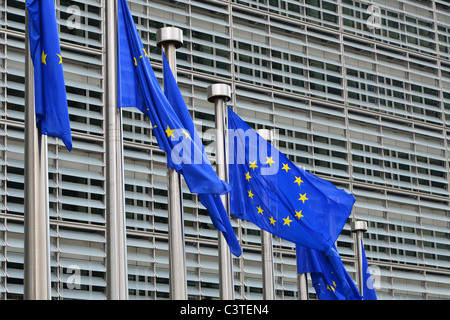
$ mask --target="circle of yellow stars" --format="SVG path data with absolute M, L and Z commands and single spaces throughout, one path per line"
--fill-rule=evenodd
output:
M 255 163 L 258 161 L 249 161 L 249 171 L 245 173 L 245 178 L 249 183 L 252 178 L 251 174 L 259 166 Z M 307 200 L 309 200 L 306 193 L 299 193 L 299 201 L 302 201 L 303 205 Z M 283 226 L 287 225 L 289 228 L 291 222 L 293 222 L 289 215 L 285 218 L 282 218 L 283 222 Z M 273 157 L 266 157 L 266 162 L 264 163 L 270 166 L 274 165 L 276 163 L 273 159 Z M 288 164 L 282 163 L 282 167 L 281 170 L 284 170 L 287 174 L 291 169 Z M 303 181 L 300 177 L 295 176 L 294 184 L 300 186 Z M 302 210 L 298 210 L 300 211 L 295 211 L 295 217 L 299 219 L 303 218 Z M 248 197 L 253 200 L 255 195 L 250 188 L 248 191 L 247 189 Z M 257 213 L 263 215 L 264 215 L 264 211 L 260 206 L 256 206 Z M 269 219 L 271 225 L 275 226 L 277 222 L 272 215 Z

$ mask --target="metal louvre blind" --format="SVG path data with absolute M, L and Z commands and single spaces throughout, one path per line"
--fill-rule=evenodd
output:
M 154 298 L 156 289 L 155 284 L 156 280 L 154 250 L 155 246 L 151 240 L 137 236 L 127 236 L 127 245 L 128 249 L 127 253 L 128 263 L 128 285 L 130 296 L 135 299 L 143 299 Z
M 21 285 L 19 279 L 23 279 L 23 263 L 24 259 L 23 248 L 23 224 L 18 221 L 11 220 L 5 223 L 6 231 L 4 234 L 6 245 L 4 253 L 5 259 L 6 260 L 2 266 L 3 272 L 8 276 L 2 279 L 3 281 L 4 292 L 8 292 L 11 297 L 20 297 L 23 293 L 23 285 Z
M 54 191 L 55 196 L 57 197 L 56 204 L 58 220 L 67 221 L 81 221 L 101 225 L 105 225 L 104 214 L 105 207 L 103 201 L 105 195 L 103 187 L 104 179 L 104 174 L 103 149 L 101 144 L 97 144 L 74 140 L 72 151 L 70 153 L 62 148 L 54 164 L 57 187 Z
M 350 38 L 344 36 L 344 55 L 346 74 L 346 87 L 348 91 L 347 98 L 350 104 L 356 106 L 364 105 L 365 108 L 378 110 L 378 83 L 375 70 L 376 66 L 375 57 L 372 50 L 368 50 L 371 48 L 362 43 L 354 41 Z
M 269 35 L 266 29 L 265 22 L 262 16 L 257 15 L 257 13 L 252 13 L 237 9 L 233 11 L 232 22 L 234 43 L 235 61 L 235 70 L 237 78 L 244 82 L 257 83 L 255 84 L 271 86 L 271 72 L 270 53 L 268 49 L 269 41 Z
M 153 172 L 151 168 L 152 160 L 151 151 L 133 150 L 125 147 L 124 152 L 124 164 L 125 202 L 126 222 L 128 229 L 135 230 L 144 230 L 149 231 L 154 229 L 152 204 L 154 201 L 151 191 L 154 186 L 152 183 L 152 178 Z
M 62 53 L 64 58 L 64 67 L 70 117 L 72 131 L 77 132 L 86 133 L 102 137 L 103 133 L 102 122 L 103 118 L 102 105 L 102 65 L 101 54 L 79 53 L 73 53 L 64 48 Z M 78 62 L 83 60 L 83 64 Z
M 104 265 L 105 252 L 104 249 L 105 239 L 103 231 L 95 232 L 91 232 L 80 230 L 57 227 L 55 237 L 52 242 L 55 246 L 55 252 L 52 257 L 55 261 L 56 267 L 54 271 L 57 283 L 53 288 L 56 291 L 57 297 L 72 299 L 85 299 L 86 296 L 92 299 L 105 299 L 105 291 L 106 284 L 105 280 L 106 269 Z M 68 277 L 76 275 L 78 281 L 71 286 Z
M 198 282 L 196 285 L 196 289 L 200 292 L 200 296 L 206 298 L 220 298 L 219 289 L 218 270 L 219 266 L 217 258 L 217 251 L 215 247 L 200 243 L 195 249 L 195 254 L 196 264 L 198 264 L 198 268 L 192 269 Z M 236 283 L 236 279 L 234 279 L 235 285 Z
M 307 71 L 308 67 L 306 49 L 307 51 L 305 31 L 297 27 L 293 27 L 286 23 L 280 23 L 276 20 L 272 20 L 271 34 L 272 34 L 271 44 L 273 55 L 273 67 L 276 71 L 274 75 L 274 87 L 281 90 L 304 94 L 308 93 L 306 83 L 309 77 Z M 292 41 L 293 37 L 297 41 Z
M 60 26 L 60 40 L 65 42 L 72 43 L 83 46 L 96 49 L 101 49 L 103 44 L 102 33 L 102 12 L 101 14 L 103 0 L 90 0 L 78 1 L 58 0 L 56 4 L 57 17 L 57 21 Z
M 192 69 L 227 78 L 231 78 L 231 55 L 229 50 L 230 44 L 230 37 L 228 31 L 228 12 L 226 6 L 219 3 L 200 3 L 191 5 L 191 16 L 187 41 L 189 42 L 187 47 L 192 55 Z M 218 20 L 217 17 L 224 17 Z
M 345 133 L 345 122 L 343 110 L 320 105 L 313 105 L 312 120 L 313 142 L 313 156 L 315 168 L 312 170 L 318 174 L 323 173 L 328 175 L 348 177 L 348 161 L 346 153 L 347 149 Z
M 449 4 L 447 2 L 435 0 L 435 4 L 436 8 L 437 32 L 439 44 L 439 54 L 446 59 L 450 59 L 450 31 L 448 27 L 450 22 L 450 14 L 448 13 L 450 8 Z
M 308 160 L 310 156 L 309 151 L 312 145 L 311 136 L 312 135 L 310 122 L 311 120 L 310 107 L 301 101 L 289 100 L 286 98 L 276 96 L 275 107 L 277 109 L 277 113 L 275 116 L 275 127 L 278 131 L 278 149 L 291 159 L 290 160 L 305 166 L 305 169 L 309 169 Z M 294 112 L 291 108 L 293 107 L 297 109 Z

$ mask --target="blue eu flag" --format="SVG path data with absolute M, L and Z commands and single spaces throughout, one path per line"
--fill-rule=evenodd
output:
M 311 279 L 319 300 L 361 300 L 362 298 L 357 287 L 345 268 L 335 245 L 325 251 L 317 250 L 305 247 L 300 245 L 296 245 L 297 263 L 297 267 L 298 273 L 310 273 Z
M 207 164 L 209 161 L 199 136 L 180 91 L 165 55 L 163 54 L 164 90 L 164 92 L 170 104 L 180 120 L 187 133 L 185 135 L 191 138 L 182 141 L 188 143 L 184 148 L 187 153 L 195 152 L 192 141 L 194 141 L 196 146 L 203 152 L 194 156 L 199 158 L 193 161 Z M 239 257 L 242 251 L 224 206 L 220 197 L 216 195 L 203 193 L 205 194 L 199 194 L 199 199 L 208 211 L 215 228 L 221 231 L 229 246 L 231 253 Z M 207 172 L 201 170 L 197 173 L 198 169 L 195 165 L 185 166 L 182 174 L 195 177 L 197 183 L 207 183 L 209 179 L 205 179 L 203 175 Z
M 129 10 L 126 0 L 119 0 L 118 13 L 118 103 L 119 107 L 135 107 L 145 114 L 149 116 L 159 147 L 167 153 L 169 166 L 174 168 L 178 172 L 182 174 L 191 192 L 196 193 L 223 194 L 230 191 L 230 186 L 225 182 L 220 180 L 212 167 L 200 141 L 193 133 L 194 126 L 187 110 L 177 112 L 166 97 L 162 90 L 151 65 Z
M 364 248 L 362 239 L 361 238 L 361 242 L 363 269 L 363 300 L 377 300 L 376 292 L 375 292 L 373 280 L 372 281 L 371 275 L 366 256 Z
M 69 151 L 72 149 L 72 139 L 69 116 L 61 52 L 57 27 L 54 0 L 27 0 L 30 52 L 34 68 L 35 103 L 36 125 L 42 134 L 54 137 L 61 139 Z
M 126 0 L 119 0 L 118 11 L 118 103 L 119 107 L 135 107 L 145 114 L 149 116 L 159 147 L 166 152 L 168 167 L 172 167 L 178 172 L 182 174 L 191 192 L 199 194 L 199 198 L 203 205 L 207 208 L 214 226 L 222 232 L 229 245 L 231 252 L 238 257 L 242 252 L 228 216 L 218 195 L 228 193 L 231 188 L 226 182 L 220 180 L 211 165 L 195 127 L 167 61 L 164 56 L 164 80 L 165 94 L 161 89 L 138 33 L 127 4 Z
M 354 196 L 328 182 L 313 175 L 298 167 L 269 143 L 262 138 L 229 108 L 228 112 L 229 162 L 229 173 L 232 190 L 230 194 L 231 214 L 238 218 L 252 222 L 262 229 L 291 242 L 315 249 L 326 250 L 331 247 L 338 237 L 350 214 L 355 200 Z

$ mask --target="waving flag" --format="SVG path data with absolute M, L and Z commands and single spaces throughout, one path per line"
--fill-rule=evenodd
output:
M 328 182 L 317 177 L 298 167 L 269 143 L 261 137 L 229 108 L 228 112 L 229 142 L 229 173 L 232 190 L 230 194 L 231 214 L 238 218 L 252 222 L 262 229 L 288 241 L 308 247 L 326 251 L 334 244 L 349 216 L 355 200 L 354 196 Z
M 194 150 L 192 141 L 194 141 L 198 147 L 203 152 L 194 156 L 194 162 L 203 163 L 209 163 L 206 153 L 197 131 L 188 110 L 165 55 L 163 53 L 164 92 L 174 111 L 179 117 L 182 124 L 185 129 L 185 136 L 191 138 L 183 140 L 183 142 L 190 142 L 182 148 L 189 156 Z M 212 194 L 199 194 L 199 199 L 208 211 L 215 228 L 221 231 L 229 246 L 231 253 L 239 257 L 242 251 L 224 206 L 220 197 Z M 194 176 L 198 181 L 204 178 L 195 172 L 189 172 L 188 174 Z M 185 166 L 184 175 L 189 170 L 196 170 L 195 166 Z
M 118 33 L 118 59 L 119 77 L 118 84 L 119 94 L 118 103 L 119 107 L 135 107 L 145 114 L 149 116 L 159 147 L 167 153 L 169 166 L 174 167 L 176 171 L 182 174 L 191 192 L 196 193 L 223 194 L 230 191 L 229 185 L 219 179 L 202 148 L 201 141 L 193 136 L 191 128 L 184 125 L 188 120 L 192 121 L 188 112 L 180 113 L 176 112 L 164 94 L 156 77 L 138 33 L 127 4 L 126 0 L 119 0 L 118 15 L 119 28 Z
M 336 247 L 334 245 L 326 251 L 321 251 L 305 247 L 300 245 L 296 245 L 297 263 L 297 267 L 298 273 L 310 273 L 311 279 L 317 295 L 320 300 L 363 300 L 357 287 L 345 268 Z
M 376 292 L 375 292 L 373 280 L 372 281 L 371 275 L 366 256 L 364 248 L 362 238 L 361 240 L 362 257 L 363 267 L 363 290 L 362 288 L 363 294 L 363 300 L 377 300 Z
M 118 13 L 118 67 L 119 71 L 118 82 L 118 107 L 136 107 L 150 118 L 159 147 L 166 152 L 168 167 L 172 167 L 183 176 L 191 192 L 199 194 L 200 200 L 208 210 L 214 226 L 223 233 L 233 254 L 238 256 L 242 253 L 228 217 L 222 204 L 215 200 L 216 195 L 227 193 L 231 190 L 229 185 L 218 177 L 211 165 L 171 71 L 164 56 L 165 88 L 166 94 L 162 91 L 149 60 L 129 10 L 126 0 L 119 0 Z
M 69 152 L 72 148 L 72 139 L 68 109 L 67 100 L 63 70 L 63 63 L 58 34 L 54 1 L 52 0 L 27 0 L 30 50 L 34 68 L 35 106 L 36 120 L 36 124 L 42 134 L 62 139 Z

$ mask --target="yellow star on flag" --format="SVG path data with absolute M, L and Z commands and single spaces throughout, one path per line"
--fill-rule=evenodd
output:
M 298 183 L 299 187 L 300 185 L 303 181 L 302 182 L 301 177 L 297 177 L 296 175 L 295 179 L 296 178 L 294 182 L 294 183 Z
M 248 190 L 248 198 L 249 196 L 252 200 L 254 195 L 251 191 L 252 190 Z
M 246 174 L 246 180 L 249 181 L 250 181 L 251 176 L 250 175 L 248 171 Z
M 47 54 L 44 53 L 44 51 L 43 49 L 41 56 L 41 62 L 46 65 L 46 62 Z
M 263 214 L 263 210 L 264 211 L 259 205 L 257 208 L 258 209 L 258 213 L 259 213 Z
M 301 200 L 304 204 L 305 200 L 309 200 L 306 196 L 306 192 L 305 194 L 301 195 L 303 194 L 300 194 L 300 198 L 297 200 Z
M 167 124 L 167 129 L 165 131 L 167 135 L 167 137 L 171 137 L 175 138 L 173 134 L 175 130 L 176 129 L 170 129 L 170 128 Z
M 275 163 L 275 160 L 274 162 L 272 158 L 274 157 L 265 157 L 267 158 L 267 162 L 266 160 L 265 164 L 269 164 L 269 166 L 270 166 Z
M 252 162 L 251 161 L 249 167 L 253 169 L 254 171 L 258 166 L 256 164 L 256 160 Z
M 283 165 L 282 170 L 286 170 L 286 174 L 288 171 L 289 170 L 292 168 L 289 168 L 288 164 L 284 164 L 283 162 Z
M 60 64 L 64 63 L 62 61 L 62 56 L 59 54 L 56 55 L 60 58 L 59 63 Z
M 296 217 L 300 219 L 302 217 L 304 217 L 304 215 L 302 215 L 302 210 L 298 211 L 296 211 Z
M 275 221 L 273 217 L 270 218 L 270 223 L 275 226 L 275 225 L 276 219 Z
M 185 129 L 181 129 L 183 130 L 181 131 L 183 135 L 184 134 L 185 135 L 185 139 L 188 139 L 190 135 L 189 134 Z
M 283 226 L 284 225 L 288 225 L 290 228 L 290 223 L 294 220 L 290 220 L 289 216 L 285 217 L 287 218 L 283 218 L 284 222 Z

